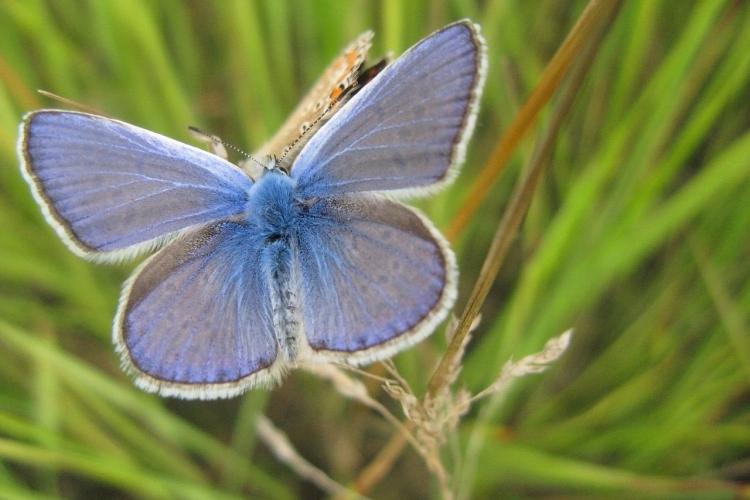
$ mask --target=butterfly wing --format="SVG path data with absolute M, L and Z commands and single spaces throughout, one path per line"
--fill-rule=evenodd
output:
M 224 221 L 193 231 L 168 245 L 146 261 L 125 285 L 114 325 L 114 341 L 127 371 L 135 375 L 137 384 L 144 389 L 163 395 L 205 399 L 234 396 L 251 387 L 270 384 L 279 377 L 282 364 L 277 362 L 277 346 L 273 333 L 273 318 L 268 284 L 262 273 L 261 246 L 255 231 L 243 223 Z
M 354 195 L 319 200 L 310 210 L 304 229 L 300 233 L 298 246 L 303 320 L 306 339 L 317 357 L 353 363 L 363 363 L 385 358 L 427 336 L 444 317 L 454 301 L 456 293 L 456 276 L 455 259 L 446 242 L 429 221 L 413 209 L 378 196 Z
M 73 251 L 82 256 L 105 259 L 125 257 L 159 243 L 166 236 L 191 226 L 217 220 L 243 211 L 252 181 L 234 165 L 206 152 L 134 126 L 108 118 L 77 112 L 44 110 L 27 114 L 21 125 L 18 147 L 24 174 L 50 223 Z
M 257 150 L 254 156 L 261 157 L 269 155 L 284 156 L 290 148 L 295 148 L 299 146 L 298 142 L 303 136 L 311 138 L 313 130 L 309 128 L 321 125 L 323 115 L 328 114 L 336 104 L 357 81 L 359 71 L 366 59 L 372 41 L 373 33 L 369 31 L 362 34 L 344 49 L 342 53 L 333 60 L 274 136 Z
M 419 42 L 381 72 L 334 115 L 308 142 L 297 157 L 291 173 L 297 179 L 300 192 L 309 197 L 364 191 L 403 191 L 415 194 L 421 189 L 438 187 L 451 179 L 451 168 L 462 161 L 466 142 L 471 134 L 484 75 L 485 61 L 484 45 L 477 26 L 465 20 L 445 27 Z

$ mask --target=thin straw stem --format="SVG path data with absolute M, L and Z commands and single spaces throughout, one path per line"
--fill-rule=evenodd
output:
M 446 231 L 447 238 L 452 241 L 458 237 L 476 212 L 518 145 L 530 128 L 538 114 L 554 94 L 572 64 L 578 60 L 583 47 L 608 20 L 619 4 L 619 0 L 590 0 L 576 23 L 543 72 L 539 82 L 496 145 L 487 162 L 472 185 L 459 211 Z
M 620 0 L 605 1 L 591 0 L 562 46 L 572 44 L 571 39 L 578 40 L 583 29 L 596 20 L 594 24 L 599 29 L 586 28 L 586 35 L 581 42 L 574 45 L 581 61 L 577 67 L 553 115 L 552 121 L 545 135 L 542 139 L 528 167 L 524 178 L 518 185 L 496 232 L 476 284 L 449 345 L 428 384 L 427 397 L 433 396 L 446 384 L 451 366 L 473 321 L 485 299 L 530 203 L 537 184 L 545 168 L 558 131 L 569 111 L 608 26 L 614 20 Z M 407 443 L 401 434 L 395 434 L 370 464 L 363 468 L 354 482 L 357 491 L 365 495 L 388 473 Z M 560 54 L 564 52 L 561 47 L 545 71 L 545 75 L 552 73 L 551 67 Z M 529 104 L 539 92 L 535 91 L 519 113 L 534 107 Z M 568 62 L 572 62 L 575 58 L 571 55 Z M 488 167 L 493 165 L 492 158 L 488 163 Z M 577 29 L 580 35 L 574 35 Z M 559 80 L 551 90 L 557 87 Z M 588 47 L 583 43 L 588 41 Z M 537 89 L 542 87 L 541 82 Z M 519 121 L 518 116 L 514 123 Z

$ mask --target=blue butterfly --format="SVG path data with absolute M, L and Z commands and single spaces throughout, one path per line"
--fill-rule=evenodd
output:
M 25 177 L 50 224 L 74 253 L 98 261 L 118 261 L 161 247 L 125 283 L 114 322 L 113 337 L 123 365 L 141 388 L 168 396 L 209 399 L 234 396 L 252 387 L 272 385 L 289 368 L 301 362 L 338 362 L 362 364 L 386 358 L 430 335 L 455 301 L 457 274 L 454 255 L 439 232 L 422 214 L 395 199 L 431 192 L 453 180 L 473 128 L 485 70 L 485 47 L 477 26 L 464 20 L 445 27 L 422 40 L 372 78 L 311 135 L 294 159 L 289 173 L 274 165 L 255 179 L 221 157 L 120 121 L 81 112 L 42 110 L 27 114 L 21 125 L 18 151 Z

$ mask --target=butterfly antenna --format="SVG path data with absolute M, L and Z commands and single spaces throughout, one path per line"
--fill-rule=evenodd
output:
M 311 131 L 316 129 L 317 125 L 324 120 L 328 119 L 332 111 L 350 99 L 385 68 L 393 58 L 393 54 L 390 53 L 373 65 L 363 69 L 364 63 L 361 64 L 358 72 L 357 79 L 348 87 L 340 86 L 338 89 L 338 95 L 314 121 L 304 126 L 299 136 L 283 150 L 277 162 L 282 162 L 301 142 Z M 370 39 L 372 33 L 368 31 Z M 367 32 L 364 36 L 368 36 Z
M 252 161 L 263 168 L 268 168 L 268 166 L 259 161 L 251 155 L 234 145 L 224 141 L 217 136 L 206 132 L 194 126 L 188 126 L 188 130 L 199 140 L 213 144 L 218 144 L 226 148 L 230 149 L 239 154 Z
M 341 103 L 348 94 L 349 89 L 341 89 L 342 94 L 329 104 L 321 113 L 321 114 L 310 123 L 303 125 L 301 132 L 297 138 L 283 150 L 281 155 L 276 161 L 281 162 L 287 157 L 290 152 L 294 151 L 301 142 L 307 135 L 310 132 L 316 129 L 318 124 L 328 117 L 328 114 Z
M 42 89 L 38 89 L 37 92 L 42 95 L 46 97 L 59 102 L 67 106 L 92 114 L 103 116 L 107 116 L 107 115 L 94 108 L 78 102 L 68 98 L 66 98 L 48 91 Z

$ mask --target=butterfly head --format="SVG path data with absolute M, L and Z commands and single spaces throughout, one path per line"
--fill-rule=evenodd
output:
M 267 241 L 273 241 L 287 239 L 296 225 L 297 213 L 294 203 L 295 180 L 289 176 L 282 170 L 275 167 L 265 169 L 263 174 L 251 188 L 245 216 L 250 224 L 256 226 L 259 233 L 267 235 Z
M 264 169 L 264 173 L 268 172 L 272 172 L 281 173 L 288 175 L 288 173 L 285 169 L 281 167 L 281 163 L 279 159 L 276 155 L 267 155 L 262 163 Z

